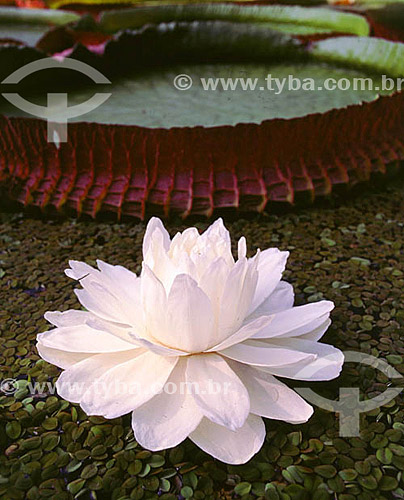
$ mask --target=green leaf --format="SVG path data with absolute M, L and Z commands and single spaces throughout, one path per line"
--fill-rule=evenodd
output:
M 346 66 L 351 66 L 365 70 L 380 75 L 384 74 L 393 77 L 404 77 L 404 44 L 389 41 L 377 38 L 361 37 L 339 37 L 320 41 L 313 44 L 311 51 L 312 56 L 318 60 L 322 60 L 329 63 L 335 63 Z
M 135 77 L 116 79 L 112 87 L 97 87 L 98 92 L 111 92 L 111 97 L 100 107 L 85 115 L 86 121 L 109 124 L 134 125 L 149 127 L 168 127 L 235 125 L 239 123 L 260 123 L 264 120 L 279 118 L 288 119 L 305 116 L 311 113 L 324 113 L 332 109 L 373 101 L 377 98 L 377 91 L 337 91 L 333 92 L 300 90 L 279 92 L 267 90 L 244 90 L 240 87 L 230 91 L 215 91 L 204 90 L 203 85 L 213 76 L 236 79 L 244 78 L 246 75 L 260 86 L 265 85 L 265 79 L 270 71 L 271 78 L 285 79 L 292 78 L 310 81 L 316 87 L 321 87 L 328 78 L 346 78 L 352 82 L 354 78 L 366 76 L 356 71 L 326 67 L 314 64 L 285 64 L 249 64 L 179 65 L 169 69 L 164 68 L 156 72 L 139 74 Z M 194 82 L 192 88 L 186 91 L 178 91 L 173 84 L 174 77 L 180 74 L 190 75 Z M 90 98 L 94 91 L 88 88 L 69 92 L 69 101 L 78 104 Z M 0 108 L 1 112 L 9 116 L 25 116 L 23 112 L 15 108 L 11 104 L 5 103 Z M 36 98 L 39 103 L 46 104 L 46 97 Z M 79 117 L 70 121 L 82 121 L 84 117 Z
M 322 477 L 326 478 L 328 479 L 333 477 L 336 475 L 337 471 L 334 466 L 330 465 L 319 465 L 314 468 L 314 472 Z
M 94 464 L 89 464 L 84 467 L 80 475 L 84 479 L 88 479 L 95 476 L 96 475 L 98 470 L 96 465 Z
M 84 486 L 85 482 L 85 480 L 83 479 L 75 479 L 77 480 L 73 481 L 67 485 L 67 488 L 69 492 L 73 495 L 77 494 L 82 488 Z
M 164 492 L 169 492 L 171 486 L 170 482 L 166 479 L 162 478 L 164 479 L 160 479 L 160 489 Z
M 345 481 L 351 481 L 355 480 L 358 475 L 357 471 L 353 469 L 344 469 L 339 472 L 339 476 Z
M 392 451 L 388 448 L 381 448 L 383 449 L 378 449 L 376 453 L 376 457 L 381 463 L 386 464 L 390 464 L 392 460 L 393 456 L 393 455 Z
M 14 439 L 18 438 L 20 436 L 21 432 L 21 427 L 20 423 L 16 421 L 11 421 L 13 422 L 8 422 L 6 425 L 6 433 L 9 438 Z
M 234 491 L 237 495 L 242 496 L 249 493 L 251 490 L 251 484 L 247 482 L 240 482 L 235 486 Z
M 377 483 L 376 479 L 372 476 L 368 475 L 369 476 L 359 476 L 358 479 L 359 484 L 365 488 L 366 489 L 373 490 L 377 489 Z
M 268 23 L 271 28 L 296 34 L 335 33 L 341 33 L 365 36 L 369 34 L 369 26 L 364 17 L 331 9 L 327 7 L 311 8 L 296 6 L 282 6 L 278 5 L 262 6 L 243 6 L 227 4 L 218 4 L 185 5 L 165 5 L 154 7 L 141 7 L 112 11 L 107 11 L 102 14 L 100 21 L 101 28 L 108 32 L 115 32 L 121 29 L 137 28 L 148 23 L 156 24 L 165 22 L 182 21 L 216 20 L 238 22 Z
M 388 446 L 393 453 L 393 454 L 397 456 L 404 457 L 404 446 L 399 445 L 395 443 L 390 443 L 389 446 Z
M 184 486 L 181 490 L 181 495 L 185 498 L 191 498 L 193 496 L 193 492 L 192 488 L 188 486 Z
M 397 488 L 398 484 L 398 482 L 396 478 L 390 476 L 384 475 L 381 479 L 379 483 L 379 486 L 380 490 L 385 491 L 391 491 Z
M 64 11 L 58 11 L 46 9 L 25 9 L 10 7 L 6 7 L 2 6 L 0 10 L 0 28 L 1 38 L 8 38 L 23 42 L 33 47 L 51 27 L 64 25 L 79 20 L 80 16 L 72 12 Z
M 151 467 L 156 468 L 161 467 L 165 462 L 165 458 L 161 455 L 152 455 L 152 456 L 148 461 L 148 463 Z

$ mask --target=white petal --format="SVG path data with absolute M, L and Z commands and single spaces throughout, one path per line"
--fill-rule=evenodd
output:
M 81 289 L 75 289 L 74 291 L 81 304 L 90 312 L 108 321 L 123 323 L 128 323 L 129 321 L 125 312 L 118 299 L 103 285 L 97 281 L 88 281 L 92 279 L 90 278 L 86 278 L 85 288 Z
M 245 258 L 247 253 L 247 250 L 246 239 L 244 236 L 240 238 L 238 242 L 238 259 Z
M 214 347 L 208 350 L 208 352 L 215 351 L 220 351 L 227 348 L 231 346 L 242 342 L 254 336 L 258 332 L 269 325 L 274 317 L 271 316 L 263 316 L 248 323 L 243 326 L 235 333 Z
M 225 360 L 220 356 L 216 354 L 208 354 L 204 355 L 197 355 L 189 357 L 186 373 L 186 379 L 189 384 L 197 384 L 197 390 L 192 392 L 196 402 L 205 416 L 214 422 L 225 426 L 230 429 L 234 430 L 241 427 L 244 423 L 249 413 L 249 400 L 247 390 Z
M 285 331 L 282 334 L 274 335 L 271 326 L 259 332 L 254 338 L 268 341 L 272 338 L 276 341 L 277 339 L 288 338 L 306 338 L 310 340 L 318 340 L 324 334 L 331 322 L 329 318 L 329 313 L 327 313 L 306 324 L 295 329 Z
M 89 390 L 96 381 L 109 370 L 114 367 L 123 365 L 127 362 L 144 353 L 143 350 L 138 349 L 133 351 L 126 351 L 114 353 L 100 354 L 92 355 L 67 368 L 59 377 L 56 383 L 57 392 L 63 398 L 70 402 L 79 403 L 82 399 L 87 390 Z M 110 388 L 101 385 L 92 390 L 102 393 Z
M 79 352 L 96 353 L 121 351 L 134 349 L 136 346 L 104 331 L 96 330 L 85 324 L 75 326 L 55 328 L 46 332 L 38 334 L 37 339 L 44 346 L 56 349 L 73 352 Z
M 130 295 L 135 287 L 136 288 L 138 280 L 139 279 L 136 274 L 124 267 L 119 265 L 112 265 L 105 262 L 101 260 L 97 260 L 97 265 L 102 274 L 108 277 L 110 280 L 118 282 L 120 287 L 126 291 Z
M 217 245 L 221 248 L 223 248 L 223 252 L 220 253 L 231 252 L 231 240 L 229 232 L 224 225 L 222 218 L 218 218 L 211 226 L 209 226 L 201 236 L 203 241 L 206 242 L 208 241 L 214 245 Z
M 161 332 L 164 332 L 166 327 L 166 320 L 167 298 L 163 284 L 158 279 L 148 265 L 143 262 L 143 266 L 141 280 L 141 287 L 142 303 L 144 312 L 146 332 L 143 336 L 151 340 Z
M 275 314 L 272 322 L 268 328 L 259 332 L 255 338 L 268 338 L 289 336 L 290 332 L 294 332 L 294 336 L 304 334 L 310 332 L 313 328 L 311 323 L 321 318 L 321 324 L 326 320 L 330 312 L 334 308 L 334 304 L 330 301 L 324 301 L 317 302 L 291 308 Z M 319 327 L 318 323 L 315 327 Z
M 324 315 L 324 316 L 310 324 L 310 329 L 307 333 L 301 334 L 298 331 L 294 332 L 299 334 L 291 335 L 291 337 L 297 336 L 301 339 L 316 341 L 320 340 L 331 324 L 331 319 L 329 319 L 328 315 Z M 282 338 L 284 337 L 279 337 Z
M 166 312 L 167 326 L 165 331 L 156 332 L 154 335 L 161 343 L 167 346 L 189 352 L 201 352 L 214 345 L 216 338 L 214 327 L 214 319 L 211 304 L 208 297 L 191 277 L 182 273 L 176 277 L 169 293 Z
M 122 266 L 117 265 L 115 266 L 108 264 L 100 260 L 97 260 L 97 264 L 101 272 L 102 276 L 104 276 L 110 281 L 111 287 L 111 291 L 122 303 L 126 305 L 125 310 L 126 316 L 130 322 L 130 324 L 139 330 L 143 330 L 143 326 L 144 322 L 143 317 L 143 311 L 141 301 L 141 282 L 139 277 L 134 273 Z
M 218 319 L 220 313 L 221 301 L 225 284 L 231 269 L 222 257 L 218 257 L 207 267 L 200 280 L 199 283 L 200 288 L 204 291 L 209 298 L 211 302 L 215 318 Z
M 223 219 L 220 217 L 212 224 L 207 228 L 203 234 L 203 236 L 207 239 L 218 236 L 221 240 L 225 241 L 226 244 L 231 246 L 230 234 L 224 225 Z
M 72 279 L 79 280 L 83 279 L 88 276 L 95 276 L 99 275 L 99 271 L 95 269 L 87 264 L 81 261 L 69 260 L 69 266 L 71 267 L 65 270 L 65 274 Z
M 273 292 L 281 280 L 282 274 L 285 268 L 287 259 L 289 255 L 289 252 L 282 252 L 275 248 L 271 248 L 261 252 L 258 267 L 258 275 L 259 275 L 254 297 L 250 306 L 249 313 L 250 314 Z
M 224 339 L 239 329 L 245 318 L 253 296 L 254 294 L 258 277 L 257 269 L 257 259 L 252 259 L 248 260 L 244 258 L 237 261 L 229 274 L 225 284 L 221 301 L 221 306 L 219 322 L 219 338 Z
M 133 331 L 133 327 L 128 325 L 124 325 L 104 320 L 94 315 L 90 314 L 86 321 L 86 325 L 96 330 L 101 330 L 121 339 L 126 342 L 132 344 L 132 348 L 136 347 L 134 340 L 130 334 L 131 331 Z
M 258 333 L 260 334 L 261 340 L 271 340 L 272 337 L 276 343 L 276 339 L 291 338 L 299 338 L 317 341 L 321 338 L 331 323 L 328 312 L 309 323 L 292 330 L 288 331 L 278 335 L 273 335 L 272 331 L 270 327 Z
M 175 258 L 179 255 L 183 254 L 184 252 L 189 254 L 196 243 L 199 237 L 199 233 L 197 229 L 193 227 L 188 228 L 182 232 L 178 232 L 174 237 L 171 242 L 169 253 L 170 257 Z
M 169 258 L 169 262 L 168 269 L 171 265 L 172 269 L 165 278 L 164 284 L 168 293 L 176 276 L 180 274 L 187 274 L 197 281 L 198 281 L 200 277 L 198 270 L 190 256 L 186 251 L 182 251 L 178 250 L 170 260 Z M 161 263 L 162 267 L 164 265 L 164 261 L 162 259 Z
M 75 293 L 84 307 L 97 316 L 110 321 L 128 324 L 138 329 L 139 331 L 143 329 L 143 313 L 141 305 L 140 288 L 140 279 L 133 273 L 121 266 L 112 266 L 101 261 L 97 261 L 100 271 L 93 268 L 82 262 L 74 261 L 69 261 L 71 268 L 64 272 L 70 277 L 80 280 L 83 290 L 76 290 Z
M 289 347 L 284 348 L 258 340 L 248 340 L 242 343 L 234 345 L 221 351 L 220 354 L 239 362 L 257 366 L 280 367 L 302 361 L 314 361 L 317 355 L 313 354 L 308 354 L 303 352 L 299 352 Z
M 177 268 L 170 258 L 165 248 L 162 233 L 157 229 L 150 238 L 149 246 L 147 254 L 143 262 L 148 265 L 155 275 L 161 282 L 164 286 L 167 294 L 175 277 L 179 272 Z
M 222 257 L 231 268 L 234 264 L 234 260 L 231 249 L 231 244 L 230 235 L 228 231 L 225 227 L 222 219 L 218 219 L 199 237 L 191 252 L 191 256 L 197 268 L 201 270 L 206 268 L 208 263 L 213 261 L 218 257 Z
M 170 237 L 163 224 L 161 220 L 155 217 L 152 217 L 149 222 L 147 226 L 143 241 L 143 258 L 145 259 L 149 249 L 151 239 L 155 231 L 161 232 L 162 237 L 162 242 L 164 250 L 168 252 L 170 245 Z
M 175 349 L 170 348 L 160 344 L 149 341 L 149 340 L 138 337 L 133 333 L 130 335 L 134 342 L 139 346 L 143 347 L 152 352 L 164 356 L 185 356 L 189 354 L 189 353 Z
M 122 364 L 117 365 L 111 368 L 98 378 L 96 382 L 88 388 L 80 402 L 81 407 L 89 415 L 101 415 L 107 418 L 115 418 L 130 412 L 149 400 L 163 387 L 179 358 L 172 357 L 163 357 L 148 351 Z M 101 387 L 101 391 L 97 387 Z
M 83 360 L 93 355 L 92 354 L 86 353 L 74 352 L 70 352 L 51 348 L 44 346 L 39 341 L 36 345 L 37 350 L 41 358 L 47 362 L 57 366 L 63 369 L 66 369 Z
M 268 418 L 285 421 L 291 423 L 303 423 L 307 421 L 313 413 L 313 408 L 301 397 L 294 391 L 271 375 L 260 370 L 243 364 L 234 362 L 231 365 L 246 387 L 249 394 L 251 407 L 250 412 Z
M 196 404 L 192 395 L 185 390 L 185 376 L 186 360 L 180 360 L 170 376 L 162 393 L 155 396 L 149 401 L 132 412 L 132 425 L 136 440 L 144 448 L 154 451 L 170 448 L 179 444 L 198 426 L 202 418 L 202 414 Z
M 260 449 L 265 439 L 265 426 L 261 418 L 255 415 L 250 414 L 243 427 L 236 431 L 232 431 L 224 427 L 214 423 L 205 418 L 201 422 L 194 432 L 189 436 L 192 441 L 204 451 L 223 462 L 236 465 L 248 462 L 252 456 L 256 454 Z
M 44 315 L 45 319 L 52 324 L 58 327 L 71 326 L 80 325 L 85 323 L 91 316 L 90 312 L 79 310 L 68 310 L 63 312 L 57 311 L 47 311 Z
M 251 320 L 264 315 L 269 315 L 273 314 L 292 308 L 294 303 L 294 295 L 293 286 L 288 283 L 284 281 L 280 281 L 273 292 L 265 299 L 263 303 L 254 310 L 252 314 L 249 315 L 247 319 Z
M 344 362 L 344 355 L 340 350 L 330 345 L 303 339 L 290 338 L 292 339 L 275 339 L 262 342 L 274 344 L 280 347 L 293 349 L 300 353 L 312 353 L 316 355 L 316 359 L 308 363 L 299 363 L 282 367 L 269 368 L 268 371 L 275 375 L 283 377 L 301 380 L 330 380 L 339 376 Z

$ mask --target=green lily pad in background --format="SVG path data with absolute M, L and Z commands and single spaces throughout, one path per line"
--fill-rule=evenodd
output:
M 91 215 L 107 210 L 143 218 L 146 212 L 164 214 L 211 214 L 215 208 L 239 208 L 244 211 L 261 211 L 272 202 L 293 202 L 304 193 L 307 200 L 330 194 L 333 187 L 342 184 L 352 185 L 368 180 L 373 173 L 385 173 L 387 166 L 396 170 L 404 153 L 400 142 L 402 125 L 402 95 L 382 91 L 380 79 L 384 73 L 389 77 L 401 76 L 404 45 L 367 37 L 339 37 L 308 44 L 286 34 L 271 30 L 262 23 L 215 21 L 161 23 L 119 32 L 104 44 L 101 54 L 77 48 L 71 57 L 89 59 L 110 77 L 113 85 L 69 91 L 69 102 L 78 104 L 92 95 L 96 88 L 113 94 L 105 104 L 70 126 L 69 140 L 58 148 L 47 142 L 45 123 L 21 117 L 18 111 L 4 104 L 0 110 L 5 115 L 3 140 L 13 152 L 17 143 L 21 159 L 8 152 L 2 164 L 9 165 L 4 180 L 10 186 L 9 174 L 15 187 L 7 196 L 24 204 L 60 209 L 64 206 Z M 202 78 L 257 78 L 258 90 L 203 90 Z M 274 78 L 300 78 L 300 83 L 310 81 L 309 88 L 279 92 L 265 89 L 267 74 Z M 325 90 L 325 81 L 329 78 L 345 79 L 346 90 Z M 192 78 L 192 89 L 180 90 L 175 84 L 178 73 Z M 359 76 L 374 85 L 371 90 L 353 84 Z M 51 158 L 39 168 L 31 168 L 36 162 L 32 156 Z M 384 123 L 377 119 L 381 112 L 387 117 Z M 39 103 L 41 98 L 32 95 L 31 100 Z M 109 19 L 106 13 L 100 24 Z
M 40 9 L 19 9 L 11 7 L 0 7 L 0 41 L 3 39 L 19 41 L 33 47 L 52 27 L 62 26 L 80 19 L 80 16 L 72 12 Z

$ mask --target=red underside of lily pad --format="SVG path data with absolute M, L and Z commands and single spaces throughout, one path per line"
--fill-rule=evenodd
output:
M 375 101 L 292 119 L 275 119 L 256 124 L 251 123 L 206 128 L 201 126 L 166 129 L 92 123 L 70 123 L 68 129 L 68 142 L 57 147 L 47 141 L 47 125 L 45 121 L 29 118 L 12 118 L 0 115 L 0 189 L 4 199 L 48 211 L 87 214 L 93 217 L 102 212 L 113 212 L 118 218 L 125 215 L 142 219 L 153 214 L 164 216 L 210 215 L 216 210 L 233 208 L 243 212 L 271 211 L 273 204 L 293 204 L 329 195 L 339 186 L 351 187 L 369 180 L 372 175 L 399 169 L 404 156 L 404 92 L 391 96 L 381 97 Z M 3 54 L 3 69 L 66 50 L 96 66 L 105 64 L 104 50 L 96 50 L 94 46 L 105 48 L 111 37 L 94 32 L 88 34 L 63 28 L 49 31 L 36 48 L 25 47 L 15 51 L 7 41 Z M 78 36 L 82 44 L 77 46 Z
M 310 199 L 328 195 L 339 185 L 353 186 L 369 179 L 374 173 L 385 173 L 389 167 L 399 168 L 404 156 L 404 94 L 396 94 L 370 103 L 289 120 L 279 119 L 265 121 L 261 124 L 243 124 L 231 126 L 160 129 L 88 123 L 73 123 L 69 125 L 68 140 L 57 149 L 53 143 L 48 143 L 46 122 L 42 120 L 0 117 L 0 183 L 6 196 L 24 206 L 31 205 L 44 209 L 69 210 L 94 216 L 105 211 L 144 219 L 148 214 L 173 215 L 210 215 L 216 209 L 237 208 L 242 212 L 261 211 L 270 208 L 272 202 L 294 203 L 303 192 Z

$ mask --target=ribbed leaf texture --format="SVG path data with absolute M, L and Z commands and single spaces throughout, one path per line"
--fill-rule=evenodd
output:
M 293 203 L 303 192 L 311 199 L 330 194 L 337 185 L 352 185 L 369 180 L 373 173 L 386 173 L 386 168 L 398 168 L 404 154 L 403 94 L 385 97 L 371 103 L 290 120 L 270 120 L 259 125 L 249 124 L 211 128 L 156 129 L 83 123 L 70 124 L 69 141 L 58 149 L 46 141 L 46 125 L 43 121 L 2 117 L 0 123 L 0 181 L 2 186 L 12 186 L 7 195 L 22 204 L 40 207 L 67 208 L 94 216 L 100 211 L 109 211 L 142 219 L 148 214 L 187 216 L 193 214 L 210 216 L 215 209 L 236 208 L 243 212 L 262 211 L 271 207 L 271 202 Z
M 69 124 L 68 141 L 59 147 L 47 142 L 47 124 L 41 120 L 0 115 L 0 187 L 4 198 L 45 210 L 67 211 L 94 216 L 101 212 L 113 212 L 119 217 L 126 215 L 142 219 L 151 214 L 170 216 L 210 215 L 216 210 L 233 208 L 243 212 L 259 212 L 270 209 L 276 203 L 296 203 L 329 195 L 337 187 L 343 185 L 350 187 L 369 180 L 372 175 L 399 168 L 404 157 L 404 94 L 398 93 L 365 103 L 289 119 L 276 118 L 258 123 L 242 123 L 233 126 L 154 128 L 87 122 Z M 185 34 L 182 40 L 167 38 L 167 29 L 157 30 L 160 45 L 147 47 L 143 33 L 150 37 L 150 30 L 118 34 L 104 44 L 102 52 L 75 46 L 72 55 L 95 63 L 100 69 L 118 71 L 113 62 L 118 56 L 122 58 L 119 65 L 130 59 L 141 65 L 149 61 L 154 49 L 159 54 L 170 54 L 174 63 L 177 55 L 188 60 L 196 54 L 200 61 L 211 59 L 204 49 L 216 50 L 217 58 L 232 61 L 251 52 L 257 59 L 265 59 L 264 46 L 271 55 L 297 57 L 302 61 L 323 61 L 328 64 L 397 76 L 403 75 L 404 45 L 366 37 L 353 37 L 329 39 L 309 45 L 256 27 L 249 29 L 244 26 L 232 29 L 229 24 L 192 24 L 191 29 L 181 20 L 178 31 Z M 43 56 L 39 50 L 8 46 L 4 60 L 8 69 Z M 239 42 L 241 34 L 248 42 L 248 46 Z M 174 54 L 170 49 L 172 41 L 176 44 Z M 202 46 L 194 46 L 196 40 L 202 40 Z M 226 37 L 234 44 L 232 51 Z

